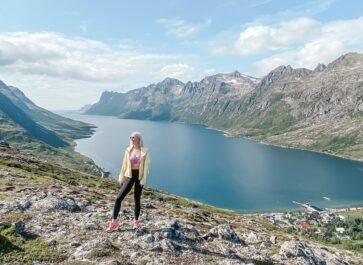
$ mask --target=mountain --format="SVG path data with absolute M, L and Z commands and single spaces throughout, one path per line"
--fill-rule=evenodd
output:
M 16 106 L 11 100 L 1 93 L 0 94 L 0 112 L 1 118 L 3 123 L 7 122 L 7 118 L 24 128 L 29 134 L 35 138 L 44 142 L 54 147 L 62 147 L 69 146 L 69 144 L 63 140 L 57 135 L 52 131 L 49 130 L 33 121 L 24 111 Z
M 218 74 L 205 77 L 200 81 L 183 83 L 179 80 L 168 78 L 159 83 L 122 93 L 114 92 L 104 92 L 99 101 L 87 109 L 86 114 L 113 115 L 122 118 L 179 121 L 201 124 L 224 131 L 228 134 L 238 136 L 244 136 L 264 142 L 277 145 L 319 151 L 363 161 L 363 123 L 362 119 L 363 107 L 363 55 L 358 53 L 348 53 L 341 56 L 326 66 L 320 64 L 313 70 L 282 65 L 274 69 L 261 79 L 241 74 L 237 71 L 227 74 Z
M 199 82 L 188 82 L 185 84 L 177 79 L 167 78 L 161 82 L 137 89 L 132 90 L 125 93 L 111 92 L 105 91 L 98 102 L 90 107 L 85 113 L 87 114 L 110 115 L 120 116 L 124 118 L 159 120 L 169 120 L 182 119 L 183 116 L 190 116 L 190 112 L 205 112 L 212 107 L 223 105 L 230 100 L 235 100 L 240 99 L 243 95 L 252 90 L 258 81 L 258 79 L 240 74 L 236 71 L 228 74 L 219 74 L 206 77 Z M 188 112 L 185 108 L 191 108 Z
M 35 154 L 44 159 L 65 165 L 71 168 L 93 173 L 101 175 L 105 174 L 92 160 L 74 151 L 74 139 L 86 137 L 92 134 L 94 130 L 94 126 L 89 124 L 69 119 L 53 113 L 36 105 L 28 98 L 24 94 L 20 89 L 12 86 L 7 86 L 4 82 L 0 81 L 0 141 L 4 141 L 24 151 Z
M 77 138 L 89 137 L 91 135 L 93 126 L 82 122 L 73 120 L 54 113 L 40 107 L 35 104 L 28 98 L 24 94 L 21 90 L 13 86 L 8 86 L 4 83 L 0 81 L 0 92 L 11 100 L 18 108 L 22 110 L 32 119 L 36 122 L 43 126 L 60 134 L 68 140 L 71 140 Z
M 104 231 L 110 219 L 114 201 L 119 191 L 119 184 L 111 178 L 101 178 L 40 160 L 32 155 L 23 153 L 0 144 L 0 264 L 262 264 L 362 264 L 362 209 L 343 209 L 323 214 L 295 211 L 276 213 L 243 213 L 217 208 L 144 186 L 140 219 L 142 227 L 135 230 L 131 228 L 133 216 L 133 196 L 126 196 L 123 202 L 120 217 L 121 227 L 110 235 Z M 337 227 L 345 227 L 345 234 L 339 234 Z

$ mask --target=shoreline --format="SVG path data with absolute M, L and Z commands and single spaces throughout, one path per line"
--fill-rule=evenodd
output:
M 320 154 L 328 155 L 334 157 L 352 161 L 356 162 L 360 162 L 363 163 L 363 159 L 357 159 L 344 156 L 336 154 L 327 153 L 327 152 L 320 151 L 309 149 L 296 147 L 283 145 L 276 144 L 266 141 L 253 138 L 251 136 L 247 136 L 237 133 L 230 132 L 220 129 L 205 125 L 201 124 L 197 124 L 204 126 L 208 129 L 215 130 L 223 133 L 223 135 L 227 137 L 244 138 L 261 144 L 273 146 L 283 148 L 297 150 L 303 151 L 314 152 Z
M 294 208 L 282 210 L 274 210 L 268 211 L 270 210 L 256 211 L 246 211 L 236 210 L 225 208 L 219 207 L 205 203 L 204 203 L 185 197 L 162 190 L 156 188 L 148 187 L 148 189 L 152 189 L 163 194 L 170 196 L 174 196 L 188 201 L 194 203 L 209 207 L 211 207 L 225 211 L 233 212 L 239 214 L 253 215 L 268 214 L 281 213 L 288 212 L 305 211 L 305 209 L 300 209 Z M 363 161 L 351 159 L 345 157 L 341 157 L 337 155 L 333 155 L 328 153 L 323 152 L 286 146 L 277 145 L 240 135 L 236 133 L 231 133 L 226 131 L 202 124 L 198 123 L 188 123 L 181 121 L 168 121 L 171 122 L 175 122 L 185 124 L 189 124 L 200 125 L 208 129 L 217 131 L 222 132 L 225 137 L 232 137 L 239 138 L 237 137 L 245 138 L 252 141 L 263 144 L 268 145 L 274 146 L 282 148 L 286 148 L 304 151 L 309 151 L 319 153 L 353 161 L 362 162 L 363 164 Z M 324 207 L 329 209 L 344 210 L 349 210 L 350 208 L 354 208 L 363 209 L 363 203 L 357 204 L 351 204 L 346 206 L 328 207 Z M 73 139 L 74 147 L 76 146 L 75 140 L 87 138 L 91 138 L 95 131 L 94 129 L 91 135 L 81 138 Z M 93 161 L 96 166 L 102 168 L 94 162 L 92 158 L 85 156 Z M 92 128 L 97 128 L 99 127 L 93 124 L 89 124 L 95 126 Z M 114 116 L 112 117 L 118 118 L 118 116 Z M 76 151 L 74 151 L 82 155 L 84 155 Z M 87 115 L 89 114 L 79 114 L 82 115 Z M 90 116 L 94 116 L 96 115 L 88 115 Z M 102 114 L 98 116 L 103 116 Z
M 245 211 L 231 209 L 219 207 L 206 203 L 205 203 L 192 199 L 178 195 L 156 188 L 152 187 L 148 187 L 148 189 L 153 190 L 160 193 L 168 196 L 172 196 L 180 199 L 184 199 L 191 203 L 194 203 L 202 206 L 209 207 L 210 207 L 224 211 L 232 212 L 237 214 L 246 215 L 255 215 L 276 214 L 280 213 L 293 212 L 306 211 L 306 209 L 302 207 L 300 209 L 298 208 L 294 208 L 282 210 L 269 210 L 255 211 L 251 210 Z M 324 209 L 333 209 L 337 211 L 359 210 L 363 210 L 363 203 L 359 203 L 355 204 L 351 204 L 344 206 L 321 207 Z

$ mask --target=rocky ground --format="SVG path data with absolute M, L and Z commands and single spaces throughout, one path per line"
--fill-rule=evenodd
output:
M 142 227 L 136 230 L 132 229 L 133 208 L 134 204 L 132 191 L 126 198 L 121 207 L 121 225 L 118 231 L 108 234 L 105 229 L 110 218 L 114 201 L 119 185 L 112 180 L 101 178 L 49 164 L 30 155 L 25 155 L 14 149 L 2 148 L 0 152 L 0 264 L 141 264 L 362 264 L 363 258 L 360 254 L 324 245 L 286 233 L 271 225 L 258 214 L 242 214 L 211 207 L 163 192 L 148 188 L 143 191 L 141 216 L 140 220 Z

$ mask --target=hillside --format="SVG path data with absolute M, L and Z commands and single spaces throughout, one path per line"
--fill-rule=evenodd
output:
M 0 141 L 5 141 L 10 143 L 20 149 L 27 152 L 36 154 L 42 158 L 75 169 L 94 173 L 101 176 L 105 173 L 90 159 L 74 151 L 74 139 L 86 137 L 92 134 L 94 130 L 94 126 L 89 124 L 69 119 L 53 113 L 38 106 L 25 96 L 23 92 L 17 88 L 7 85 L 0 81 Z
M 261 79 L 244 75 L 236 71 L 228 74 L 219 74 L 206 77 L 200 81 L 183 83 L 179 80 L 168 78 L 159 83 L 122 93 L 105 91 L 98 102 L 86 108 L 85 114 L 112 115 L 122 118 L 177 121 L 202 124 L 215 129 L 222 130 L 231 135 L 247 137 L 272 144 L 324 152 L 357 160 L 363 161 L 363 55 L 358 53 L 348 53 L 338 58 L 326 66 L 320 64 L 313 70 L 302 68 L 293 69 L 290 65 L 277 67 Z
M 114 200 L 118 190 L 118 184 L 113 180 L 75 171 L 38 159 L 34 156 L 20 152 L 13 148 L 2 144 L 0 155 L 0 264 L 7 264 L 232 264 L 358 264 L 362 261 L 361 246 L 354 252 L 345 250 L 335 241 L 336 246 L 319 243 L 298 234 L 288 232 L 269 222 L 269 215 L 261 214 L 245 214 L 219 209 L 146 187 L 143 193 L 140 221 L 144 227 L 136 230 L 131 229 L 133 214 L 133 197 L 132 192 L 126 197 L 121 210 L 122 224 L 120 229 L 109 235 L 104 231 L 111 214 Z M 359 217 L 362 221 L 362 211 L 353 213 Z

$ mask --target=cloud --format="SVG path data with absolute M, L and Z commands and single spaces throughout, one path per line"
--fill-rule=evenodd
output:
M 199 67 L 193 66 L 190 62 L 196 59 L 193 55 L 187 54 L 157 53 L 146 52 L 140 48 L 136 48 L 132 40 L 121 40 L 112 46 L 100 41 L 77 37 L 70 37 L 56 32 L 37 32 L 33 33 L 27 32 L 0 32 L 0 79 L 10 85 L 17 86 L 29 95 L 32 100 L 41 106 L 50 109 L 76 109 L 87 103 L 95 102 L 103 90 L 125 91 L 147 85 L 151 83 L 158 82 L 169 75 L 173 76 L 185 81 L 191 78 L 202 78 L 205 72 Z
M 339 20 L 325 23 L 325 24 L 320 23 L 320 25 L 317 29 L 317 34 L 312 34 L 308 40 L 301 45 L 295 47 L 291 47 L 287 50 L 262 59 L 254 63 L 257 73 L 261 75 L 265 74 L 274 68 L 282 64 L 286 65 L 289 64 L 294 67 L 303 67 L 312 69 L 319 63 L 323 63 L 327 64 L 338 57 L 342 54 L 347 52 L 356 51 L 360 52 L 363 51 L 363 17 L 350 20 Z
M 17 32 L 15 33 L 0 33 L 0 69 L 4 71 L 13 72 L 20 72 L 24 74 L 44 75 L 66 79 L 71 79 L 98 82 L 122 81 L 125 77 L 129 78 L 133 76 L 147 73 L 150 75 L 157 73 L 163 66 L 183 57 L 182 55 L 174 54 L 158 54 L 146 53 L 131 49 L 124 49 L 120 46 L 113 48 L 102 42 L 76 37 L 67 37 L 58 33 L 46 32 L 35 33 L 23 32 Z
M 231 45 L 219 45 L 213 48 L 213 53 L 221 55 L 238 55 L 242 56 L 260 54 L 265 52 L 278 50 L 281 49 L 287 49 L 289 45 L 303 42 L 316 36 L 320 33 L 320 28 L 321 24 L 319 21 L 309 18 L 302 17 L 289 21 L 283 21 L 273 25 L 261 25 L 249 26 L 239 33 L 237 38 L 235 37 Z
M 232 31 L 221 38 L 218 45 L 213 44 L 211 49 L 213 54 L 223 56 L 256 56 L 264 58 L 255 62 L 251 68 L 254 75 L 264 75 L 277 66 L 290 64 L 294 67 L 300 67 L 313 68 L 319 63 L 328 63 L 346 52 L 362 50 L 363 44 L 363 17 L 347 20 L 338 20 L 327 22 L 323 22 L 307 17 L 300 17 L 298 18 L 268 25 L 264 24 L 249 26 L 238 33 Z M 223 44 L 221 39 L 225 39 Z
M 163 25 L 166 29 L 167 30 L 167 34 L 172 35 L 178 38 L 185 38 L 190 36 L 200 31 L 205 28 L 211 24 L 211 19 L 207 19 L 203 22 L 199 23 L 191 23 L 179 18 L 169 18 L 171 19 L 164 18 L 160 18 L 156 20 L 156 22 Z
M 294 43 L 304 41 L 311 38 L 319 33 L 319 28 L 320 24 L 318 21 L 308 18 L 303 17 L 290 21 L 285 21 L 280 23 L 276 26 L 267 26 L 261 25 L 248 27 L 243 31 L 240 34 L 234 45 L 235 52 L 240 55 L 246 55 L 257 54 L 268 51 L 273 50 L 283 49 Z

